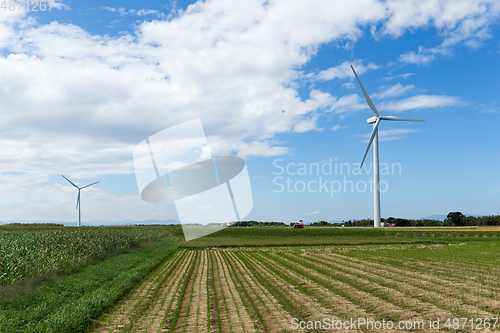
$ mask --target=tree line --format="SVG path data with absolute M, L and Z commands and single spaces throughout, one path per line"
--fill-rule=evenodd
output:
M 390 217 L 388 218 L 381 218 L 381 222 L 392 224 L 398 227 L 425 227 L 432 226 L 436 227 L 443 226 L 500 226 L 500 215 L 480 216 L 466 216 L 460 212 L 450 212 L 444 221 L 442 221 L 435 219 L 410 219 Z M 306 226 L 312 226 L 316 227 L 320 226 L 331 227 L 337 227 L 341 226 L 348 227 L 373 227 L 373 219 L 362 219 L 360 220 L 353 220 L 343 221 L 340 223 L 331 223 L 326 221 L 306 222 Z M 241 221 L 233 223 L 229 226 L 234 227 L 249 227 L 292 226 L 298 222 L 292 222 L 288 224 L 281 222 L 269 221 L 271 222 L 260 222 L 252 220 L 250 221 Z
M 381 221 L 386 223 L 393 224 L 398 227 L 442 226 L 495 226 L 500 225 L 500 215 L 480 216 L 466 216 L 459 212 L 450 212 L 444 221 L 433 219 L 407 219 L 390 217 L 386 219 L 382 218 Z M 343 221 L 343 225 L 347 227 L 355 226 L 358 227 L 369 227 L 373 226 L 373 219 L 364 219 L 362 220 L 355 220 Z

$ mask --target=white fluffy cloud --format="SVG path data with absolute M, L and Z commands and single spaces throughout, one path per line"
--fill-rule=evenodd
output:
M 48 174 L 63 164 L 75 174 L 83 176 L 82 164 L 106 174 L 133 171 L 121 167 L 125 159 L 130 157 L 133 145 L 152 133 L 181 122 L 201 117 L 215 154 L 236 152 L 243 156 L 265 156 L 286 153 L 288 148 L 276 145 L 272 139 L 275 134 L 289 131 L 302 132 L 317 129 L 318 111 L 334 106 L 344 108 L 343 98 L 337 99 L 326 93 L 312 90 L 309 99 L 302 101 L 293 87 L 299 73 L 296 68 L 306 63 L 315 53 L 319 45 L 338 38 L 357 38 L 361 33 L 358 25 L 383 18 L 384 9 L 377 1 L 364 0 L 371 10 L 355 11 L 358 3 L 280 2 L 265 5 L 257 1 L 246 1 L 235 4 L 229 1 L 197 2 L 172 20 L 145 22 L 138 27 L 135 34 L 114 38 L 89 34 L 78 26 L 53 22 L 47 25 L 25 22 L 25 28 L 16 30 L 12 27 L 24 21 L 20 15 L 5 23 L 10 29 L 5 30 L 2 46 L 11 52 L 0 59 L 0 96 L 9 115 L 0 126 L 8 149 L 22 148 L 22 154 L 31 157 L 13 164 L 11 160 L 0 166 L 7 170 L 20 166 L 23 171 L 40 172 L 40 164 Z M 99 155 L 112 150 L 107 159 L 116 159 L 115 165 L 105 165 L 99 162 Z M 78 152 L 73 161 L 67 161 L 68 152 Z
M 0 58 L 0 97 L 7 115 L 0 126 L 7 150 L 23 149 L 21 156 L 30 156 L 25 160 L 21 159 L 14 164 L 6 158 L 1 166 L 5 171 L 20 166 L 22 171 L 41 172 L 40 165 L 48 172 L 62 164 L 82 176 L 85 170 L 75 165 L 89 165 L 103 174 L 132 171 L 124 161 L 129 158 L 134 145 L 149 135 L 172 125 L 201 117 L 215 154 L 237 153 L 243 156 L 266 156 L 285 153 L 289 150 L 272 139 L 277 133 L 319 130 L 317 122 L 324 110 L 344 117 L 351 111 L 364 108 L 357 94 L 335 97 L 328 93 L 312 89 L 307 100 L 301 100 L 295 87 L 296 81 L 305 78 L 298 68 L 308 62 L 322 44 L 337 40 L 355 40 L 361 36 L 360 25 L 384 23 L 380 34 L 401 35 L 405 30 L 434 25 L 440 30 L 477 32 L 494 17 L 498 6 L 490 2 L 428 1 L 421 5 L 413 2 L 362 0 L 345 2 L 303 1 L 278 1 L 272 2 L 216 0 L 192 4 L 175 18 L 141 23 L 134 33 L 114 38 L 89 34 L 78 26 L 54 22 L 41 26 L 18 14 L 2 15 L 0 43 L 3 48 L 10 51 Z M 411 105 L 426 107 L 453 103 L 449 97 L 420 96 L 415 98 L 386 104 L 388 109 L 398 111 L 409 109 Z M 308 79 L 322 81 L 351 77 L 350 62 L 345 61 L 338 66 L 307 75 Z M 359 73 L 378 68 L 375 64 L 352 61 Z M 412 88 L 396 86 L 385 95 L 394 96 Z M 115 159 L 115 163 L 100 163 L 99 156 L 110 151 L 108 160 Z M 75 152 L 73 163 L 67 159 L 68 152 Z
M 388 9 L 392 14 L 390 18 L 384 25 L 386 33 L 396 36 L 400 36 L 407 29 L 413 30 L 422 27 L 431 25 L 435 27 L 443 41 L 433 48 L 418 47 L 418 52 L 410 51 L 400 56 L 400 61 L 408 63 L 425 64 L 433 60 L 439 55 L 448 56 L 452 54 L 452 48 L 460 43 L 472 48 L 478 48 L 492 35 L 492 26 L 497 22 L 500 11 L 500 3 L 496 0 L 446 0 L 440 1 L 428 0 L 418 1 L 404 0 L 388 2 Z
M 415 129 L 404 128 L 400 128 L 398 129 L 384 130 L 380 130 L 378 131 L 379 137 L 379 141 L 391 141 L 396 140 L 403 139 L 407 137 L 406 134 L 418 132 L 422 131 L 421 130 Z M 365 138 L 360 142 L 364 143 L 368 143 L 368 141 L 371 135 L 371 132 L 363 134 L 358 136 Z
M 48 176 L 43 174 L 10 174 L 0 174 L 0 205 L 2 213 L 2 221 L 20 219 L 32 221 L 78 222 L 78 212 L 75 208 L 78 192 L 71 184 L 64 185 L 54 184 Z M 170 218 L 177 219 L 174 205 L 153 205 L 145 202 L 137 195 L 114 195 L 100 189 L 98 185 L 86 188 L 81 191 L 81 206 L 82 222 L 94 220 L 114 221 L 119 220 L 145 220 L 150 218 L 162 220 Z
M 372 97 L 377 98 L 383 98 L 394 97 L 399 96 L 415 88 L 415 86 L 413 85 L 409 85 L 403 86 L 402 84 L 398 83 L 386 89 L 382 92 L 377 94 L 377 93 L 372 94 Z
M 476 47 L 491 34 L 490 27 L 499 18 L 499 1 L 459 0 L 391 1 L 362 0 L 350 1 L 288 0 L 267 1 L 245 0 L 239 1 L 214 0 L 195 3 L 173 17 L 139 24 L 134 32 L 116 37 L 93 35 L 76 25 L 57 22 L 41 25 L 22 12 L 7 12 L 0 15 L 0 101 L 3 114 L 0 126 L 0 170 L 42 175 L 40 181 L 48 182 L 44 175 L 64 172 L 82 178 L 133 172 L 131 160 L 134 146 L 150 135 L 173 125 L 201 117 L 213 154 L 236 153 L 243 157 L 280 155 L 290 152 L 285 144 L 274 139 L 280 133 L 319 130 L 318 122 L 326 113 L 342 119 L 354 111 L 366 109 L 366 105 L 359 93 L 344 95 L 325 92 L 312 86 L 306 99 L 299 97 L 297 82 L 305 79 L 314 82 L 352 78 L 349 64 L 354 63 L 359 74 L 380 66 L 361 59 L 349 62 L 337 58 L 340 65 L 313 73 L 302 73 L 300 68 L 311 59 L 322 45 L 338 41 L 354 43 L 370 25 L 375 35 L 398 37 L 406 31 L 434 26 L 444 41 L 435 50 L 422 48 L 418 51 L 400 56 L 403 62 L 423 63 L 459 44 Z M 384 103 L 385 109 L 397 112 L 411 109 L 447 106 L 459 103 L 456 97 L 423 95 Z M 394 97 L 413 88 L 397 84 L 382 97 Z M 141 16 L 159 13 L 148 11 L 128 11 L 108 7 L 107 10 Z M 61 4 L 55 7 L 70 9 Z
M 354 66 L 357 74 L 360 75 L 366 72 L 371 69 L 376 69 L 379 67 L 371 62 L 367 65 L 363 65 L 361 61 L 345 61 L 340 66 L 332 67 L 326 70 L 320 71 L 317 75 L 311 76 L 316 80 L 323 81 L 327 81 L 335 79 L 352 78 L 353 74 L 352 70 L 350 66 Z
M 381 109 L 397 112 L 418 109 L 438 108 L 452 106 L 457 104 L 461 101 L 457 97 L 447 96 L 423 95 L 418 95 L 401 100 L 397 101 L 393 101 L 381 104 Z

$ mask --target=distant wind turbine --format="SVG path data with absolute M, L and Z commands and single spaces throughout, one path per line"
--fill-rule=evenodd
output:
M 379 169 L 378 137 L 378 127 L 381 120 L 398 121 L 409 121 L 424 122 L 424 120 L 411 119 L 392 116 L 380 116 L 380 115 L 375 106 L 362 85 L 352 65 L 350 66 L 360 86 L 369 107 L 373 110 L 376 115 L 367 119 L 367 122 L 373 124 L 373 128 L 360 168 L 362 167 L 370 147 L 373 141 L 373 167 L 374 189 L 374 227 L 381 227 L 380 214 L 380 192 Z
M 80 195 L 80 191 L 85 188 L 93 185 L 99 183 L 99 181 L 86 185 L 82 187 L 79 187 L 63 175 L 61 176 L 64 178 L 75 187 L 78 189 L 78 195 L 77 200 L 76 209 L 78 209 L 79 214 L 78 225 L 80 228 L 81 224 L 81 212 Z

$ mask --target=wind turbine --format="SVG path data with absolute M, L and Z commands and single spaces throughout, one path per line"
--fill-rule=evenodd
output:
M 81 225 L 81 214 L 80 195 L 80 191 L 85 188 L 95 184 L 99 183 L 99 181 L 86 185 L 82 187 L 79 187 L 63 175 L 61 176 L 64 178 L 75 187 L 78 189 L 78 195 L 77 200 L 76 209 L 78 209 L 79 216 L 78 223 L 79 228 Z
M 378 138 L 378 127 L 381 120 L 398 121 L 407 121 L 424 122 L 424 120 L 420 120 L 393 116 L 381 116 L 364 88 L 355 71 L 351 64 L 351 68 L 360 86 L 369 107 L 373 110 L 376 115 L 367 119 L 367 122 L 373 124 L 373 129 L 360 167 L 361 169 L 371 145 L 373 141 L 373 167 L 374 189 L 374 227 L 381 227 L 380 214 L 380 191 L 379 168 Z

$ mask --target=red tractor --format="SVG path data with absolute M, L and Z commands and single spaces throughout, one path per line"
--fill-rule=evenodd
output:
M 304 229 L 304 225 L 303 220 L 299 220 L 299 222 L 294 224 L 293 227 L 294 228 Z

